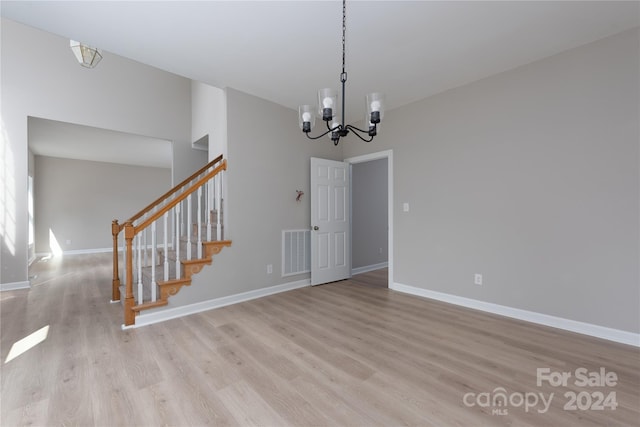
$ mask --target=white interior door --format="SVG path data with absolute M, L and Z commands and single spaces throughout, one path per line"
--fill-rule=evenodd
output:
M 311 286 L 345 279 L 350 277 L 351 268 L 350 255 L 350 216 L 349 209 L 350 197 L 349 193 L 350 189 L 348 163 L 316 158 L 311 158 Z

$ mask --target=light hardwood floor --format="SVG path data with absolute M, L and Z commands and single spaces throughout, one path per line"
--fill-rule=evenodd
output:
M 423 426 L 491 426 L 498 425 L 563 426 L 640 425 L 640 353 L 636 348 L 517 321 L 390 291 L 375 285 L 386 280 L 385 270 L 364 274 L 347 281 L 296 290 L 134 330 L 121 331 L 122 308 L 110 302 L 110 260 L 108 254 L 66 257 L 36 264 L 33 289 L 1 293 L 1 425 L 157 426 L 161 425 L 366 426 L 418 425 Z M 601 367 L 618 375 L 615 387 L 577 387 L 574 374 L 566 386 L 536 385 L 536 368 L 550 368 L 553 372 L 599 371 Z M 565 410 L 566 394 L 576 393 L 582 406 L 598 397 L 614 392 L 618 405 L 615 410 Z M 10 361 L 5 362 L 13 343 L 48 325 L 50 330 L 44 341 Z M 533 395 L 552 401 L 546 412 L 542 401 L 526 410 L 520 403 L 523 396 L 533 403 Z M 491 406 L 491 399 L 502 390 L 508 399 L 506 406 Z

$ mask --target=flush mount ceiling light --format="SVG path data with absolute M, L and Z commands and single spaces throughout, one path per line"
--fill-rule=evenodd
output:
M 80 42 L 74 40 L 70 40 L 70 47 L 79 63 L 83 66 L 89 68 L 93 68 L 99 63 L 102 58 L 101 52 L 96 48 L 94 48 Z
M 299 107 L 299 126 L 309 139 L 318 139 L 328 134 L 336 147 L 341 137 L 348 135 L 350 131 L 366 143 L 372 141 L 377 132 L 377 125 L 383 117 L 384 109 L 384 95 L 380 93 L 371 93 L 366 96 L 366 110 L 365 123 L 368 123 L 368 130 L 363 130 L 351 125 L 345 124 L 345 84 L 347 80 L 347 74 L 345 65 L 346 27 L 346 0 L 343 0 L 342 33 L 342 72 L 340 76 L 342 91 L 342 99 L 341 122 L 336 121 L 338 95 L 336 90 L 327 88 L 318 91 L 318 103 L 317 112 L 312 105 L 303 105 Z M 326 122 L 327 130 L 319 136 L 313 137 L 308 135 L 315 124 L 315 117 L 316 113 Z

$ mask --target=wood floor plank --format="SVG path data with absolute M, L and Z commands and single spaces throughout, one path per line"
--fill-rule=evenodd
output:
M 240 381 L 226 387 L 219 392 L 219 397 L 224 404 L 236 415 L 236 421 L 238 425 L 247 426 L 286 426 L 290 424 L 283 418 L 250 386 L 244 381 Z
M 640 426 L 640 349 L 611 342 L 399 293 L 386 289 L 387 277 L 384 269 L 363 274 L 346 281 L 291 291 L 141 328 L 121 331 L 122 306 L 109 303 L 111 288 L 110 254 L 75 255 L 35 263 L 30 274 L 34 276 L 32 289 L 0 293 L 0 422 L 1 426 L 42 425 L 154 426 L 158 425 L 299 426 L 322 425 L 387 426 L 404 425 L 427 426 Z M 579 367 L 595 372 L 603 368 L 618 375 L 616 386 L 579 386 L 570 380 L 566 386 L 536 385 L 537 368 L 574 373 Z M 614 393 L 618 407 L 614 410 L 566 410 L 567 392 L 591 399 L 595 392 Z M 511 396 L 554 395 L 544 413 L 541 404 L 529 408 L 509 402 L 507 406 L 480 405 L 479 396 L 493 398 L 501 390 Z M 11 345 L 48 325 L 48 338 L 7 362 Z

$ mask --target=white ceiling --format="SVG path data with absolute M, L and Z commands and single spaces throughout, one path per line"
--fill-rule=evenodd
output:
M 340 1 L 153 1 L 131 2 L 49 1 L 35 2 L 2 0 L 0 10 L 4 17 L 69 38 L 97 46 L 107 52 L 103 61 L 109 61 L 108 52 L 219 87 L 232 87 L 294 109 L 300 104 L 315 103 L 317 88 L 338 87 L 341 68 L 341 31 L 342 5 Z M 347 6 L 347 121 L 352 122 L 364 117 L 364 94 L 377 90 L 386 93 L 388 108 L 399 107 L 434 94 L 597 40 L 640 25 L 640 1 L 367 1 L 349 0 Z M 291 126 L 298 125 L 294 114 Z
M 29 117 L 29 147 L 34 154 L 44 156 L 115 163 L 142 166 L 168 168 L 172 168 L 172 149 L 170 141 L 91 127 L 39 118 Z

